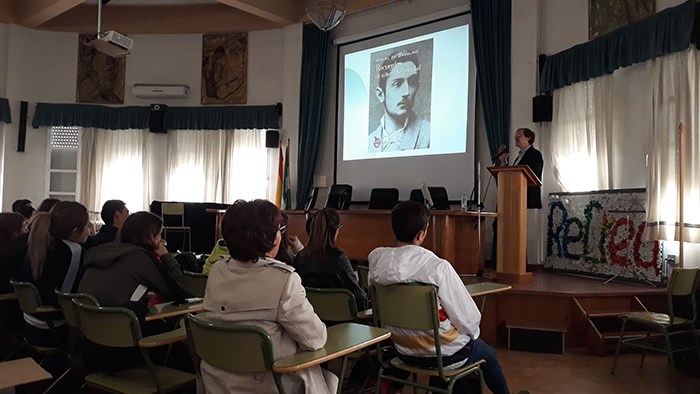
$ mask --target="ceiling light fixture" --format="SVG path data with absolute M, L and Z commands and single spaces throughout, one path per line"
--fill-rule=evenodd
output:
M 307 15 L 318 28 L 323 31 L 328 31 L 337 26 L 344 17 L 346 13 L 346 0 L 307 0 L 306 11 Z

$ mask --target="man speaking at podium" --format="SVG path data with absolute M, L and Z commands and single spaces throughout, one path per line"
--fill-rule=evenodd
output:
M 543 157 L 540 151 L 531 146 L 535 141 L 535 135 L 533 131 L 527 128 L 521 128 L 516 131 L 515 138 L 515 145 L 521 150 L 512 165 L 528 165 L 536 176 L 541 180 L 543 167 Z M 541 186 L 528 186 L 527 191 L 527 209 L 542 209 L 541 194 Z M 505 152 L 499 156 L 501 165 L 508 165 L 507 160 L 509 153 Z M 500 147 L 499 151 L 506 151 L 506 145 Z

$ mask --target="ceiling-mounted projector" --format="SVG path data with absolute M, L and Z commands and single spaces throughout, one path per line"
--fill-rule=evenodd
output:
M 112 57 L 120 57 L 128 55 L 133 44 L 133 39 L 114 31 L 108 31 L 103 34 L 98 34 L 97 38 L 87 43 L 87 45 Z

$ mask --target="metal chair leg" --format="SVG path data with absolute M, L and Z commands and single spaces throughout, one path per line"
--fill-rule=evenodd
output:
M 611 375 L 615 373 L 616 366 L 618 359 L 624 333 L 625 328 L 627 321 L 627 319 L 623 319 L 623 322 L 617 347 L 614 360 L 613 366 L 611 371 Z
M 647 350 L 648 349 L 644 348 L 642 350 L 642 358 L 640 364 L 640 368 L 642 368 L 645 360 L 646 352 L 647 354 Z M 647 334 L 647 338 L 650 336 L 651 330 L 648 330 Z
M 673 353 L 671 345 L 670 338 L 668 332 L 665 328 L 662 328 L 663 332 L 665 338 L 668 351 L 668 357 L 671 365 L 675 370 L 675 363 L 673 359 Z

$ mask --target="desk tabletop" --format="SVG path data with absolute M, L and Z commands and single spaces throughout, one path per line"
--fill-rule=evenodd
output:
M 151 306 L 148 307 L 148 313 L 145 320 L 148 321 L 184 315 L 188 313 L 202 312 L 202 307 L 203 299 L 199 298 L 189 299 L 191 300 L 187 304 L 179 305 L 172 305 L 172 302 L 163 303 Z
M 466 288 L 472 297 L 482 296 L 501 292 L 509 290 L 512 288 L 510 285 L 492 282 L 481 282 L 465 285 Z
M 390 337 L 390 332 L 385 329 L 353 323 L 344 323 L 327 328 L 328 338 L 324 347 L 318 350 L 299 353 L 276 361 L 273 365 L 273 371 L 280 373 L 286 373 L 295 372 L 348 354 L 381 341 Z
M 22 358 L 22 359 L 0 362 L 0 390 L 3 389 L 20 385 L 49 379 L 53 378 L 49 373 L 40 366 L 31 358 Z

